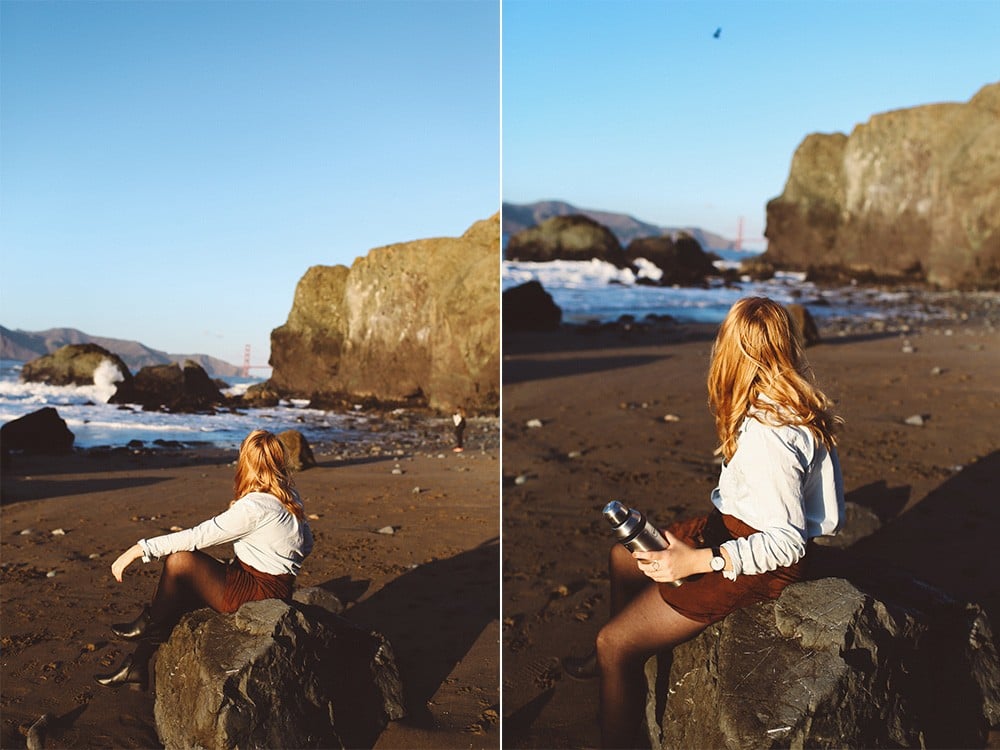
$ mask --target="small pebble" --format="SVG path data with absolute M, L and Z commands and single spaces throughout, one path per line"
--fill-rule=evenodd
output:
M 183 529 L 183 527 L 175 525 L 172 525 L 169 530 L 172 532 L 176 532 L 184 530 Z
M 667 414 L 663 417 L 663 421 L 668 422 L 680 422 L 680 417 L 674 414 Z
M 21 535 L 29 535 L 35 532 L 30 528 L 25 528 L 18 533 Z
M 422 491 L 420 487 L 419 486 L 415 486 L 412 491 L 412 494 L 417 495 L 421 493 Z
M 63 536 L 67 533 L 62 528 L 58 528 L 51 531 L 51 535 L 54 536 Z
M 92 553 L 88 555 L 88 559 L 99 559 L 101 555 L 99 554 L 101 553 Z
M 321 517 L 317 514 L 313 513 L 307 515 L 308 520 L 319 520 L 320 518 Z
M 581 451 L 571 451 L 567 454 L 567 458 L 572 459 L 579 458 L 583 455 Z
M 392 474 L 395 475 L 401 475 L 404 473 L 402 469 L 398 467 L 392 469 Z
M 930 373 L 933 376 L 938 376 L 944 373 L 944 369 L 939 366 L 935 366 Z
M 515 485 L 524 485 L 527 481 L 527 476 L 522 474 L 517 476 L 514 481 Z
M 395 530 L 393 526 L 385 526 L 379 529 L 378 529 L 376 533 L 387 535 L 391 535 L 395 534 Z
M 913 426 L 923 426 L 926 421 L 925 416 L 917 414 L 906 418 L 904 421 L 905 424 Z
M 531 419 L 526 422 L 526 427 L 534 429 L 541 428 L 543 425 L 542 421 L 536 418 L 537 419 Z
M 56 577 L 57 574 L 55 570 L 51 570 L 46 573 L 46 577 L 48 578 L 52 578 Z

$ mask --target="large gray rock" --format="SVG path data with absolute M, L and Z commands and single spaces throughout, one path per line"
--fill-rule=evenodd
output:
M 516 234 L 509 239 L 505 253 L 508 260 L 545 262 L 555 260 L 586 260 L 597 259 L 609 262 L 621 267 L 625 265 L 624 251 L 615 235 L 606 227 L 589 217 L 581 214 L 551 217 L 537 225 Z
M 945 287 L 996 287 L 1000 282 L 1000 82 L 983 87 L 968 103 L 934 104 L 875 115 L 866 123 L 857 125 L 851 134 L 810 134 L 796 150 L 783 194 L 768 203 L 766 235 L 770 243 L 762 259 L 780 268 L 839 267 L 862 279 L 883 277 L 922 278 Z
M 320 748 L 371 747 L 388 721 L 404 715 L 401 685 L 391 646 L 380 634 L 360 628 L 336 614 L 340 602 L 323 590 L 312 588 L 298 591 L 292 604 L 273 599 L 247 603 L 234 614 L 224 615 L 205 608 L 184 616 L 157 655 L 154 711 L 158 735 L 167 749 Z
M 500 330 L 499 216 L 475 224 L 461 237 L 426 239 L 373 249 L 350 266 L 317 266 L 309 269 L 299 282 L 287 323 L 271 332 L 271 377 L 268 388 L 285 397 L 309 398 L 319 404 L 340 399 L 362 400 L 369 398 L 385 403 L 424 403 L 435 408 L 450 408 L 458 403 L 472 410 L 494 410 L 499 402 Z
M 659 283 L 663 285 L 700 285 L 705 283 L 706 277 L 719 274 L 711 260 L 694 237 L 686 233 L 680 233 L 675 240 L 672 236 L 643 237 L 633 240 L 628 246 L 625 252 L 626 261 L 633 263 L 641 257 L 655 264 L 663 273 Z
M 668 679 L 658 673 L 656 657 L 645 665 L 651 696 L 646 712 L 653 749 L 661 748 L 882 747 L 983 747 L 990 727 L 1000 721 L 1000 667 L 988 620 L 978 606 L 958 603 L 936 590 L 905 579 L 890 581 L 877 596 L 866 594 L 842 578 L 826 578 L 788 586 L 779 600 L 736 611 L 692 641 L 676 648 Z
M 182 366 L 176 363 L 143 367 L 135 376 L 130 391 L 119 390 L 111 399 L 111 403 L 138 403 L 148 410 L 165 410 L 173 412 L 194 412 L 208 410 L 227 401 L 216 384 L 199 364 L 189 359 Z
M 75 436 L 53 406 L 40 409 L 6 423 L 0 428 L 0 448 L 5 456 L 12 452 L 22 452 L 30 454 L 63 454 L 72 452 Z
M 503 328 L 505 332 L 522 331 L 547 331 L 557 329 L 561 323 L 562 312 L 551 296 L 538 281 L 533 280 L 504 291 L 502 296 L 503 308 Z
M 23 365 L 20 376 L 22 382 L 38 382 L 54 385 L 95 385 L 95 374 L 102 365 L 109 369 L 98 377 L 104 377 L 109 383 L 115 382 L 119 393 L 130 394 L 133 380 L 131 372 L 125 362 L 117 355 L 95 343 L 65 345 L 53 352 L 27 362 Z

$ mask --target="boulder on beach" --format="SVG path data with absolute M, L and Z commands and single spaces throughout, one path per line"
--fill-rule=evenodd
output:
M 23 382 L 34 382 L 60 386 L 71 385 L 82 386 L 100 384 L 114 385 L 119 393 L 127 395 L 131 392 L 133 377 L 127 365 L 119 356 L 96 344 L 88 343 L 66 345 L 51 353 L 26 362 L 22 367 L 20 377 Z
M 226 400 L 214 382 L 200 365 L 188 359 L 182 367 L 177 364 L 148 366 L 141 369 L 134 377 L 131 395 L 114 394 L 110 403 L 138 403 L 148 410 L 162 409 L 174 412 L 192 412 L 210 409 Z
M 818 328 L 812 315 L 806 307 L 797 303 L 784 305 L 790 316 L 794 329 L 794 331 L 799 340 L 800 344 L 804 347 L 810 346 L 820 342 L 820 336 Z
M 72 451 L 75 437 L 54 407 L 46 407 L 6 423 L 0 429 L 0 449 L 5 457 L 12 452 L 21 452 L 29 454 L 65 454 Z
M 1000 284 L 1000 130 L 1000 82 L 984 86 L 969 102 L 935 104 L 877 114 L 849 134 L 811 134 L 797 147 L 783 194 L 767 203 L 767 250 L 761 259 L 779 268 L 812 269 L 810 278 L 854 278 L 867 281 L 923 279 L 946 288 L 997 288 Z
M 866 593 L 843 578 L 827 578 L 790 585 L 778 600 L 735 611 L 691 641 L 674 649 L 669 674 L 660 674 L 656 656 L 645 665 L 650 695 L 646 713 L 652 748 L 718 747 L 723 748 L 818 747 L 983 747 L 990 728 L 1000 720 L 1000 669 L 989 620 L 978 606 L 954 601 L 938 590 L 904 577 L 874 593 Z
M 205 608 L 185 615 L 159 650 L 156 662 L 154 715 L 160 740 L 168 750 L 197 747 L 213 750 L 236 747 L 339 748 L 371 747 L 388 722 L 404 716 L 402 689 L 391 645 L 381 634 L 358 626 L 336 614 L 343 608 L 332 594 L 315 588 L 298 590 L 292 603 L 271 599 L 246 603 L 234 614 L 221 614 Z
M 640 258 L 644 258 L 657 266 L 664 273 L 659 282 L 662 285 L 674 285 L 687 286 L 704 284 L 707 277 L 718 273 L 711 260 L 694 237 L 686 233 L 680 233 L 676 239 L 670 236 L 643 237 L 632 241 L 625 251 L 625 258 L 629 263 L 633 263 Z
M 276 434 L 284 449 L 287 466 L 295 471 L 299 471 L 316 466 L 316 460 L 308 442 L 299 430 L 290 429 Z
M 355 260 L 351 268 L 318 266 L 309 269 L 298 284 L 287 323 L 271 332 L 271 364 L 274 370 L 266 388 L 285 397 L 307 398 L 316 402 L 372 399 L 384 404 L 413 403 L 441 409 L 460 402 L 475 410 L 494 410 L 499 402 L 499 215 L 471 226 L 461 237 L 426 239 L 378 248 Z
M 624 252 L 616 236 L 605 226 L 582 214 L 551 217 L 537 225 L 513 235 L 508 241 L 505 255 L 508 260 L 525 261 L 581 260 L 586 261 L 593 259 L 603 260 L 622 268 L 626 265 Z
M 551 296 L 538 281 L 533 280 L 504 291 L 502 296 L 503 318 L 503 328 L 504 332 L 521 331 L 545 331 L 557 329 L 561 322 L 562 312 Z

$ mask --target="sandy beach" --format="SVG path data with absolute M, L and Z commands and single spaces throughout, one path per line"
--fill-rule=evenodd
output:
M 503 367 L 503 729 L 506 748 L 598 747 L 597 682 L 569 679 L 559 667 L 559 656 L 586 654 L 608 613 L 607 552 L 611 540 L 600 510 L 611 498 L 639 507 L 662 526 L 678 518 L 706 511 L 718 475 L 713 424 L 706 403 L 705 381 L 714 326 L 664 325 L 647 328 L 562 329 L 558 332 L 505 336 Z M 825 340 L 807 351 L 818 380 L 847 420 L 840 449 L 848 501 L 872 511 L 883 525 L 881 531 L 858 545 L 867 555 L 910 568 L 916 575 L 964 600 L 979 602 L 1000 625 L 1000 596 L 983 553 L 992 547 L 1000 516 L 995 500 L 1000 467 L 1000 426 L 995 418 L 1000 401 L 1000 339 L 995 295 L 970 313 L 945 322 L 891 325 L 882 330 L 820 330 Z
M 344 616 L 384 633 L 394 648 L 410 716 L 389 726 L 375 743 L 378 748 L 486 748 L 499 746 L 499 507 L 499 441 L 496 417 L 470 420 L 464 453 L 454 453 L 445 420 L 432 420 L 420 447 L 384 449 L 392 437 L 317 455 L 318 466 L 295 475 L 317 543 L 299 578 L 299 585 L 326 587 L 348 606 Z M 120 585 L 110 576 L 110 562 L 139 538 L 195 524 L 226 507 L 230 498 L 235 452 L 181 449 L 150 451 L 92 451 L 64 457 L 15 457 L 3 473 L 2 538 L 2 687 L 0 744 L 5 748 L 25 747 L 24 731 L 44 713 L 53 718 L 45 737 L 45 747 L 159 748 L 153 717 L 153 691 L 100 687 L 92 679 L 132 648 L 112 636 L 108 624 L 133 617 L 152 594 L 161 563 L 132 566 Z M 232 549 L 218 548 L 211 552 L 228 559 Z M 393 534 L 376 532 L 392 526 Z

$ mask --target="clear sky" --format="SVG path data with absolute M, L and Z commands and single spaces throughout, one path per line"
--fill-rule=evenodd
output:
M 995 0 L 738 1 L 571 1 L 503 0 L 503 199 L 517 204 L 557 198 L 581 207 L 626 213 L 646 221 L 669 226 L 694 225 L 735 238 L 739 216 L 745 217 L 745 238 L 763 237 L 766 202 L 782 192 L 794 151 L 808 133 L 849 131 L 878 112 L 944 101 L 968 101 L 983 85 L 1000 80 L 1000 3 Z
M 254 364 L 267 363 L 270 331 L 286 321 L 298 280 L 311 265 L 349 264 L 375 246 L 429 237 L 455 236 L 499 210 L 500 9 L 497 2 L 467 0 L 212 2 L 1 2 L 0 16 L 0 324 L 25 331 L 72 326 L 94 335 L 136 340 L 169 353 L 206 353 L 240 365 L 245 344 L 251 344 Z

